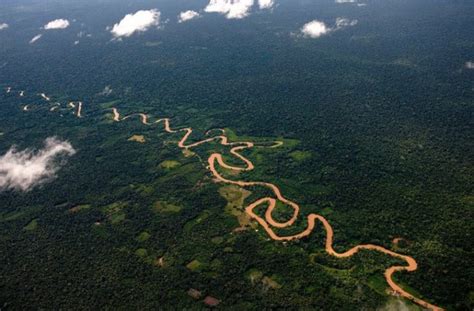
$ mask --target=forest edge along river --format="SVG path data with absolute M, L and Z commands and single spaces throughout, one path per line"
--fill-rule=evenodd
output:
M 168 118 L 159 119 L 152 123 L 148 123 L 148 115 L 141 113 L 126 116 L 121 120 L 125 120 L 134 115 L 140 115 L 142 124 L 147 125 L 163 122 L 165 131 L 169 133 L 186 132 L 177 145 L 181 148 L 188 149 L 213 141 L 220 141 L 221 145 L 228 146 L 236 146 L 231 148 L 230 153 L 243 161 L 247 165 L 244 167 L 233 166 L 225 163 L 223 156 L 219 153 L 212 153 L 208 159 L 208 168 L 217 180 L 224 183 L 236 185 L 241 187 L 262 186 L 269 188 L 275 195 L 278 200 L 293 208 L 293 216 L 287 221 L 282 223 L 275 220 L 272 215 L 273 211 L 276 206 L 276 199 L 271 197 L 264 197 L 252 203 L 245 208 L 245 212 L 262 226 L 273 240 L 280 241 L 289 241 L 303 238 L 311 234 L 315 227 L 317 219 L 321 222 L 326 232 L 326 236 L 325 249 L 327 253 L 338 258 L 346 258 L 354 255 L 361 249 L 374 250 L 405 261 L 408 266 L 392 266 L 386 269 L 384 275 L 387 282 L 394 292 L 403 297 L 408 299 L 425 308 L 433 310 L 443 310 L 443 309 L 428 302 L 414 296 L 403 289 L 394 281 L 393 276 L 395 272 L 405 271 L 410 272 L 417 270 L 417 263 L 414 258 L 394 252 L 379 245 L 367 244 L 358 245 L 342 253 L 336 252 L 333 247 L 333 239 L 334 233 L 332 228 L 328 221 L 322 216 L 317 214 L 311 214 L 307 216 L 307 220 L 308 224 L 306 229 L 298 234 L 287 236 L 279 236 L 269 227 L 284 228 L 291 226 L 297 220 L 299 212 L 299 205 L 285 198 L 281 193 L 280 189 L 274 184 L 263 182 L 236 181 L 227 179 L 220 174 L 216 167 L 216 162 L 221 168 L 237 171 L 246 171 L 253 170 L 254 166 L 252 162 L 239 153 L 239 151 L 253 147 L 254 143 L 245 141 L 239 142 L 229 142 L 224 130 L 222 130 L 222 134 L 187 145 L 185 143 L 193 132 L 192 128 L 185 128 L 174 130 L 170 128 L 170 122 Z M 265 213 L 265 218 L 260 217 L 253 212 L 254 209 L 264 203 L 268 203 L 268 207 Z M 116 108 L 112 108 L 114 116 L 114 121 L 120 121 L 120 114 Z
M 443 309 L 409 293 L 398 285 L 393 278 L 394 273 L 403 271 L 412 272 L 417 270 L 417 263 L 415 259 L 409 256 L 398 253 L 378 245 L 370 244 L 361 244 L 341 253 L 336 252 L 333 247 L 334 239 L 334 233 L 332 227 L 326 218 L 320 215 L 312 213 L 307 216 L 307 228 L 299 233 L 287 236 L 280 236 L 271 228 L 286 228 L 292 226 L 298 218 L 300 208 L 299 205 L 284 197 L 278 187 L 274 184 L 260 181 L 253 181 L 231 180 L 224 177 L 219 173 L 218 168 L 239 172 L 254 170 L 254 164 L 238 152 L 254 147 L 254 143 L 245 141 L 237 142 L 230 142 L 224 130 L 220 128 L 220 134 L 203 140 L 185 145 L 194 130 L 189 127 L 178 129 L 171 129 L 169 118 L 162 118 L 150 123 L 148 114 L 140 113 L 131 114 L 122 118 L 117 108 L 111 108 L 113 115 L 113 121 L 120 122 L 135 116 L 140 117 L 141 123 L 148 126 L 160 123 L 164 123 L 164 130 L 169 133 L 185 132 L 183 136 L 178 143 L 178 147 L 186 150 L 213 141 L 219 141 L 222 146 L 231 146 L 230 153 L 246 165 L 242 167 L 230 165 L 225 162 L 221 153 L 212 153 L 207 160 L 207 168 L 217 181 L 242 187 L 262 186 L 271 190 L 276 198 L 270 197 L 264 197 L 246 206 L 245 211 L 249 217 L 258 222 L 272 239 L 276 241 L 288 241 L 300 239 L 309 236 L 313 231 L 318 221 L 322 224 L 326 232 L 325 250 L 329 255 L 339 258 L 347 258 L 353 256 L 360 250 L 374 250 L 406 262 L 407 266 L 391 266 L 385 270 L 384 276 L 391 289 L 398 295 L 412 301 L 425 308 L 438 311 Z M 273 212 L 276 207 L 277 200 L 292 208 L 294 213 L 291 218 L 285 222 L 279 222 L 273 218 Z M 254 213 L 254 209 L 263 204 L 269 204 L 263 218 Z M 82 103 L 78 101 L 79 105 L 76 116 L 81 118 Z M 275 145 L 268 147 L 273 148 L 283 145 L 278 140 Z M 47 101 L 51 99 L 40 92 L 41 97 Z M 6 90 L 9 94 L 11 90 L 9 86 Z M 25 111 L 29 111 L 26 107 Z

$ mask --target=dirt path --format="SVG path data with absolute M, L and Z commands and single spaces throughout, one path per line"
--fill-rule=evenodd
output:
M 47 101 L 50 101 L 50 98 L 48 96 L 47 97 L 45 93 L 40 93 L 40 96 Z
M 273 145 L 272 145 L 267 148 L 277 148 L 283 145 L 285 143 L 282 141 L 275 141 Z
M 77 117 L 81 118 L 82 117 L 81 113 L 82 111 L 82 107 L 83 103 L 81 102 L 78 103 Z
M 61 104 L 60 103 L 56 103 L 55 106 L 52 107 L 48 110 L 52 112 L 60 108 Z
M 231 148 L 230 153 L 246 164 L 243 167 L 226 164 L 222 155 L 218 153 L 214 153 L 209 156 L 207 169 L 209 169 L 217 181 L 242 187 L 262 186 L 271 190 L 277 199 L 270 197 L 264 197 L 252 203 L 245 208 L 245 212 L 259 223 L 273 240 L 282 241 L 289 241 L 303 238 L 311 234 L 315 227 L 317 221 L 321 222 L 326 232 L 325 250 L 329 254 L 338 258 L 347 258 L 353 256 L 360 250 L 364 249 L 377 251 L 402 260 L 408 264 L 404 266 L 392 266 L 386 269 L 384 275 L 388 284 L 396 294 L 406 298 L 425 308 L 436 310 L 442 310 L 441 308 L 414 296 L 403 289 L 393 280 L 393 273 L 403 271 L 412 272 L 417 269 L 417 263 L 414 258 L 409 256 L 400 254 L 380 246 L 371 244 L 361 244 L 341 253 L 336 252 L 333 247 L 334 232 L 330 224 L 323 216 L 316 214 L 311 214 L 307 216 L 307 228 L 303 231 L 297 234 L 288 236 L 280 236 L 273 231 L 272 227 L 279 228 L 285 228 L 291 226 L 298 218 L 300 208 L 299 205 L 285 198 L 281 193 L 280 189 L 276 185 L 265 182 L 234 181 L 224 177 L 218 172 L 218 167 L 234 171 L 248 171 L 254 169 L 253 163 L 238 152 L 254 147 L 253 142 L 229 142 L 224 130 L 219 135 L 196 142 L 188 144 L 185 143 L 194 131 L 190 128 L 185 128 L 174 130 L 170 128 L 170 123 L 169 118 L 159 119 L 152 123 L 149 123 L 147 114 L 132 114 L 125 117 L 121 120 L 125 120 L 133 116 L 140 116 L 142 124 L 148 125 L 163 122 L 165 131 L 169 133 L 185 132 L 178 144 L 179 147 L 185 149 L 192 148 L 213 141 L 220 141 L 220 144 L 226 146 L 236 146 Z M 293 209 L 293 215 L 287 222 L 279 222 L 273 218 L 272 214 L 276 206 L 277 200 L 285 204 Z M 254 213 L 254 209 L 263 204 L 268 204 L 264 219 Z M 121 121 L 119 112 L 116 108 L 112 108 L 114 116 L 113 121 Z
M 76 115 L 79 119 L 80 118 L 82 117 L 81 113 L 82 111 L 82 107 L 83 103 L 80 101 L 77 102 L 77 108 Z M 69 106 L 72 108 L 76 108 L 76 106 L 75 102 L 69 102 Z

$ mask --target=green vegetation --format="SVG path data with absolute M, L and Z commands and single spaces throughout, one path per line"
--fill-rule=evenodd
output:
M 257 284 L 258 283 L 262 280 L 263 276 L 263 273 L 260 271 L 255 269 L 251 269 L 251 270 L 247 272 L 247 277 L 253 285 Z
M 281 285 L 273 279 L 270 277 L 266 276 L 262 278 L 262 284 L 266 287 L 270 289 L 279 289 L 283 286 Z
M 132 141 L 141 143 L 145 143 L 146 141 L 145 137 L 142 135 L 134 135 L 129 138 L 128 137 L 128 141 Z
M 126 216 L 124 213 L 120 212 L 116 213 L 115 213 L 109 216 L 109 219 L 112 224 L 117 224 L 125 220 Z
M 137 241 L 139 242 L 143 242 L 147 241 L 150 238 L 151 234 L 145 231 L 143 232 L 137 237 Z
M 194 272 L 199 271 L 202 267 L 202 263 L 198 260 L 196 259 L 190 262 L 186 265 L 186 268 Z
M 296 150 L 288 154 L 296 161 L 303 161 L 311 158 L 312 156 L 311 152 L 310 151 L 306 151 Z
M 38 225 L 38 220 L 36 219 L 34 219 L 30 221 L 24 228 L 25 231 L 33 231 L 37 229 Z
M 101 103 L 98 105 L 103 109 L 110 109 L 114 107 L 121 102 L 119 101 L 121 100 L 114 100 L 112 101 Z
M 160 163 L 160 167 L 166 169 L 172 169 L 177 167 L 181 165 L 180 164 L 178 161 L 172 160 L 166 160 Z
M 217 237 L 213 237 L 211 240 L 211 242 L 218 245 L 218 244 L 222 244 L 224 241 L 224 237 L 219 236 Z
M 227 185 L 229 186 L 224 186 L 219 189 L 219 194 L 227 200 L 227 204 L 225 208 L 225 212 L 236 217 L 241 228 L 244 228 L 252 224 L 248 216 L 244 211 L 244 205 L 245 199 L 251 195 L 251 192 L 243 188 L 232 185 Z
M 143 258 L 147 257 L 148 253 L 146 249 L 142 248 L 140 248 L 136 250 L 135 253 L 138 256 L 142 258 Z
M 91 206 L 90 204 L 82 204 L 73 207 L 68 210 L 68 212 L 73 214 L 82 211 L 86 210 L 92 207 Z
M 126 219 L 126 214 L 124 210 L 127 206 L 127 204 L 123 202 L 116 202 L 102 208 L 102 210 L 109 220 L 111 224 L 117 224 L 121 222 Z
M 376 274 L 369 277 L 368 281 L 368 285 L 377 292 L 382 295 L 387 293 L 387 291 L 389 288 L 383 275 Z
M 180 206 L 163 201 L 156 201 L 154 205 L 154 209 L 156 212 L 163 213 L 178 213 L 182 210 L 182 206 Z
M 301 205 L 300 214 L 292 229 L 273 229 L 281 235 L 304 231 L 308 213 L 321 213 L 334 227 L 335 248 L 342 252 L 358 244 L 374 243 L 416 258 L 419 269 L 413 273 L 396 273 L 396 278 L 408 291 L 449 310 L 474 310 L 473 248 L 474 208 L 472 150 L 473 70 L 466 67 L 473 51 L 472 1 L 369 1 L 365 7 L 328 1 L 277 1 L 273 13 L 253 7 L 247 19 L 231 20 L 214 13 L 188 23 L 176 23 L 172 16 L 189 8 L 190 2 L 163 0 L 156 6 L 170 22 L 163 28 L 152 27 L 146 32 L 116 41 L 105 27 L 114 25 L 126 14 L 142 9 L 141 4 L 122 0 L 111 6 L 110 1 L 72 1 L 61 5 L 22 0 L 22 5 L 1 5 L 0 21 L 11 25 L 0 32 L 0 157 L 16 144 L 18 150 L 39 148 L 46 137 L 54 136 L 72 143 L 77 154 L 56 160 L 55 177 L 26 192 L 0 189 L 0 308 L 16 310 L 33 309 L 199 309 L 205 306 L 186 294 L 191 287 L 220 300 L 219 308 L 241 310 L 373 310 L 415 308 L 411 303 L 389 296 L 383 274 L 387 266 L 404 263 L 375 252 L 361 252 L 349 259 L 337 259 L 324 253 L 325 232 L 318 221 L 313 234 L 299 241 L 272 242 L 257 222 L 250 220 L 244 210 L 247 205 L 272 193 L 260 186 L 244 188 L 217 183 L 207 168 L 207 158 L 214 152 L 222 153 L 227 164 L 245 165 L 216 141 L 183 151 L 177 145 L 185 132 L 167 133 L 157 119 L 169 116 L 172 129 L 194 128 L 189 143 L 219 135 L 224 127 L 230 141 L 252 140 L 256 147 L 240 152 L 255 164 L 254 171 L 220 172 L 230 180 L 265 181 L 278 185 L 283 195 Z M 354 26 L 341 28 L 314 40 L 297 34 L 305 22 L 318 18 L 334 30 L 337 16 L 360 21 Z M 67 30 L 44 32 L 39 30 L 45 22 L 60 16 L 77 19 Z M 148 114 L 150 125 L 143 125 L 137 115 L 116 123 L 111 108 L 118 108 L 122 117 L 138 112 Z M 279 203 L 273 217 L 283 221 L 292 216 L 289 207 Z M 78 118 L 67 102 L 83 100 L 83 118 Z M 31 46 L 28 41 L 40 31 L 43 38 Z M 254 212 L 263 217 L 268 206 L 262 204 Z M 37 97 L 42 91 L 52 98 L 50 103 Z M 391 242 L 398 237 L 405 239 L 396 246 Z M 199 2 L 198 11 L 209 1 Z
M 4 213 L 0 214 L 0 222 L 14 221 L 15 220 L 21 218 L 26 215 L 27 215 L 27 213 L 22 211 L 13 211 L 15 212 Z

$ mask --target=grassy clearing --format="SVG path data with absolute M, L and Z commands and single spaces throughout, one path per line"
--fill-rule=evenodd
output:
M 159 166 L 164 169 L 169 170 L 180 166 L 180 163 L 178 161 L 172 160 L 166 160 L 162 162 L 161 162 Z
M 465 196 L 464 196 L 460 199 L 461 203 L 465 204 L 470 207 L 473 208 L 474 208 L 474 195 L 467 195 Z
M 116 213 L 109 216 L 109 219 L 112 224 L 117 224 L 121 222 L 126 219 L 126 217 L 125 213 L 119 212 L 120 213 Z
M 83 205 L 78 205 L 68 210 L 69 213 L 74 214 L 72 213 L 77 213 L 84 210 L 91 208 L 91 205 L 89 204 L 81 204 Z
M 146 141 L 145 137 L 142 135 L 134 135 L 129 138 L 128 137 L 128 141 L 132 141 L 141 143 L 145 143 Z
M 8 212 L 0 212 L 0 223 L 4 222 L 15 221 L 20 219 L 29 217 L 30 219 L 34 217 L 32 214 L 36 214 L 37 212 L 41 211 L 42 207 L 40 206 L 33 206 L 29 207 L 23 207 L 19 210 Z
M 139 235 L 137 236 L 136 240 L 139 242 L 143 242 L 147 241 L 150 237 L 151 236 L 149 232 L 144 231 Z
M 283 288 L 281 284 L 277 282 L 278 277 L 275 275 L 271 276 L 273 277 L 265 276 L 263 272 L 257 269 L 250 269 L 245 275 L 248 280 L 252 283 L 252 285 L 262 284 L 264 288 L 269 289 L 278 289 Z
M 312 153 L 309 151 L 295 150 L 289 154 L 293 160 L 300 162 L 311 158 L 312 157 Z
M 401 310 L 406 310 L 413 311 L 422 310 L 421 308 L 409 301 L 398 297 L 393 297 L 389 296 L 387 303 L 379 310 L 394 310 L 392 311 Z M 386 296 L 390 289 L 383 275 L 381 274 L 373 274 L 368 279 L 368 286 L 375 291 L 381 295 Z M 408 289 L 407 285 L 402 283 L 402 288 L 408 291 L 410 290 L 413 291 L 413 289 Z M 415 294 L 419 297 L 422 296 L 418 293 Z
M 424 310 L 411 302 L 405 299 L 403 299 L 399 297 L 389 297 L 386 304 L 378 310 L 385 311 L 397 311 L 401 310 L 410 311 L 417 311 Z
M 260 282 L 264 276 L 262 272 L 256 269 L 252 269 L 248 271 L 246 275 L 247 279 L 249 279 L 252 284 L 253 285 L 254 285 Z
M 236 208 L 243 207 L 244 201 L 251 193 L 251 192 L 243 188 L 237 186 L 231 185 L 227 185 L 229 186 L 224 186 L 219 189 L 219 191 L 220 195 L 226 199 L 228 203 L 228 206 L 232 208 Z
M 30 221 L 23 229 L 26 231 L 32 231 L 36 230 L 38 226 L 38 222 L 37 219 L 34 219 Z
M 186 268 L 194 272 L 201 270 L 202 266 L 202 264 L 199 260 L 195 259 L 186 265 Z
M 275 279 L 275 277 L 270 278 L 272 277 L 265 276 L 262 280 L 262 284 L 266 287 L 272 289 L 279 289 L 283 286 L 282 285 L 278 283 Z
M 208 210 L 204 210 L 204 211 L 200 213 L 200 215 L 193 219 L 187 222 L 183 228 L 185 232 L 190 232 L 193 228 L 195 226 L 201 223 L 205 220 L 210 216 L 210 212 Z
M 155 192 L 155 188 L 151 185 L 145 184 L 139 184 L 132 187 L 143 196 L 146 197 L 151 195 Z
M 383 275 L 379 274 L 374 274 L 368 278 L 368 286 L 378 293 L 382 295 L 386 295 L 387 293 L 388 285 Z
M 216 236 L 218 237 L 213 237 L 211 240 L 212 243 L 218 245 L 224 242 L 224 238 L 220 236 Z
M 0 222 L 2 222 L 13 221 L 21 218 L 26 215 L 27 215 L 27 213 L 23 211 L 18 211 L 18 212 L 0 213 Z
M 163 213 L 179 213 L 182 209 L 182 207 L 174 204 L 163 201 L 156 201 L 154 205 L 154 209 L 156 212 Z
M 111 108 L 114 107 L 118 102 L 119 104 L 120 100 L 117 100 L 113 101 L 101 103 L 98 105 L 103 109 Z
M 423 300 L 424 296 L 422 294 L 415 289 L 404 282 L 399 280 L 396 276 L 395 274 L 394 277 L 394 281 L 398 284 L 399 284 L 401 288 L 402 288 L 409 293 L 416 297 L 422 298 Z
M 182 149 L 182 151 L 183 155 L 187 158 L 191 157 L 195 155 L 195 153 L 187 149 Z
M 125 220 L 126 216 L 125 212 L 123 210 L 126 206 L 127 208 L 127 203 L 121 202 L 116 202 L 102 208 L 102 210 L 107 216 L 109 220 L 112 224 L 117 224 Z
M 224 186 L 219 189 L 219 194 L 227 200 L 227 204 L 225 208 L 225 212 L 232 215 L 237 217 L 239 223 L 242 227 L 250 224 L 250 220 L 245 212 L 243 211 L 245 199 L 251 195 L 251 192 L 243 188 L 232 185 L 227 185 L 229 186 Z
M 148 254 L 147 250 L 143 248 L 140 248 L 136 250 L 135 253 L 138 256 L 142 258 L 144 258 L 148 256 Z

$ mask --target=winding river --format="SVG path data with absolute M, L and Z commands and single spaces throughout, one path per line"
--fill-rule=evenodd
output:
M 186 150 L 213 141 L 219 142 L 224 146 L 231 146 L 230 153 L 243 162 L 245 166 L 234 166 L 226 163 L 221 153 L 212 153 L 207 160 L 207 167 L 217 181 L 242 187 L 262 186 L 268 188 L 273 193 L 275 197 L 264 197 L 246 206 L 245 211 L 250 217 L 259 223 L 273 240 L 280 241 L 289 241 L 303 238 L 311 234 L 315 228 L 317 223 L 321 223 L 326 233 L 325 249 L 328 254 L 338 258 L 347 258 L 353 256 L 360 250 L 374 250 L 404 261 L 407 265 L 397 265 L 387 268 L 384 273 L 385 279 L 393 292 L 425 308 L 438 311 L 443 309 L 417 297 L 407 292 L 397 284 L 393 278 L 394 273 L 403 271 L 410 272 L 417 270 L 417 263 L 414 258 L 393 251 L 378 245 L 370 244 L 363 244 L 355 246 L 344 252 L 340 253 L 334 250 L 334 233 L 331 225 L 323 216 L 312 213 L 307 216 L 307 228 L 301 232 L 293 235 L 283 236 L 278 235 L 272 228 L 286 228 L 292 226 L 298 218 L 300 209 L 299 205 L 284 197 L 278 187 L 272 183 L 257 181 L 230 180 L 220 174 L 218 169 L 225 169 L 238 172 L 254 170 L 254 164 L 239 152 L 255 147 L 255 143 L 246 141 L 236 142 L 230 142 L 224 130 L 219 129 L 220 134 L 197 142 L 186 143 L 194 131 L 189 127 L 178 129 L 171 129 L 169 118 L 163 118 L 150 122 L 148 115 L 141 113 L 130 114 L 122 118 L 117 108 L 111 108 L 114 121 L 119 122 L 136 116 L 140 118 L 142 124 L 149 125 L 163 123 L 165 131 L 169 133 L 183 132 L 184 134 L 178 143 L 178 147 Z M 279 222 L 273 218 L 273 212 L 276 207 L 277 201 L 282 202 L 293 210 L 292 218 L 284 222 Z M 264 217 L 257 215 L 253 209 L 265 204 L 267 208 Z M 82 102 L 78 102 L 77 117 L 81 117 Z M 39 93 L 41 97 L 47 101 L 51 100 L 43 93 Z M 284 142 L 278 141 L 271 148 L 281 146 Z M 10 93 L 12 87 L 8 87 L 6 92 Z M 74 101 L 68 104 L 75 108 Z M 28 111 L 28 105 L 22 109 Z
M 394 273 L 403 271 L 412 272 L 417 270 L 417 263 L 415 259 L 409 256 L 398 253 L 378 245 L 370 244 L 363 244 L 355 246 L 344 252 L 340 253 L 334 250 L 334 232 L 329 222 L 323 216 L 312 213 L 307 216 L 307 226 L 305 230 L 297 234 L 286 236 L 279 236 L 272 228 L 286 228 L 292 226 L 298 218 L 300 209 L 299 205 L 284 197 L 278 187 L 271 183 L 256 181 L 244 181 L 227 179 L 219 173 L 218 168 L 228 169 L 234 171 L 249 171 L 254 169 L 253 163 L 238 152 L 254 147 L 254 143 L 245 141 L 239 142 L 229 142 L 224 130 L 219 135 L 196 142 L 185 144 L 193 132 L 192 128 L 172 129 L 168 118 L 159 119 L 151 123 L 147 115 L 142 113 L 127 115 L 121 119 L 119 111 L 112 107 L 113 120 L 118 122 L 138 115 L 145 126 L 163 122 L 165 131 L 171 133 L 184 132 L 183 136 L 178 143 L 179 148 L 188 149 L 213 141 L 220 141 L 220 145 L 231 146 L 230 153 L 243 162 L 245 166 L 234 166 L 226 163 L 221 153 L 212 153 L 207 160 L 208 164 L 207 168 L 218 181 L 243 187 L 263 186 L 273 191 L 274 197 L 264 197 L 252 203 L 245 208 L 245 212 L 262 226 L 272 239 L 278 241 L 289 241 L 304 238 L 312 233 L 317 223 L 321 223 L 326 232 L 325 250 L 329 254 L 338 258 L 347 258 L 353 256 L 360 250 L 370 250 L 377 251 L 398 259 L 405 261 L 406 265 L 391 266 L 385 270 L 384 276 L 389 286 L 396 294 L 412 301 L 425 308 L 438 311 L 443 309 L 413 295 L 407 292 L 396 283 L 393 277 Z M 273 219 L 273 212 L 276 206 L 277 200 L 292 208 L 293 214 L 291 218 L 283 223 Z M 257 215 L 253 210 L 262 205 L 268 205 L 264 217 Z M 279 147 L 281 142 L 276 142 Z

